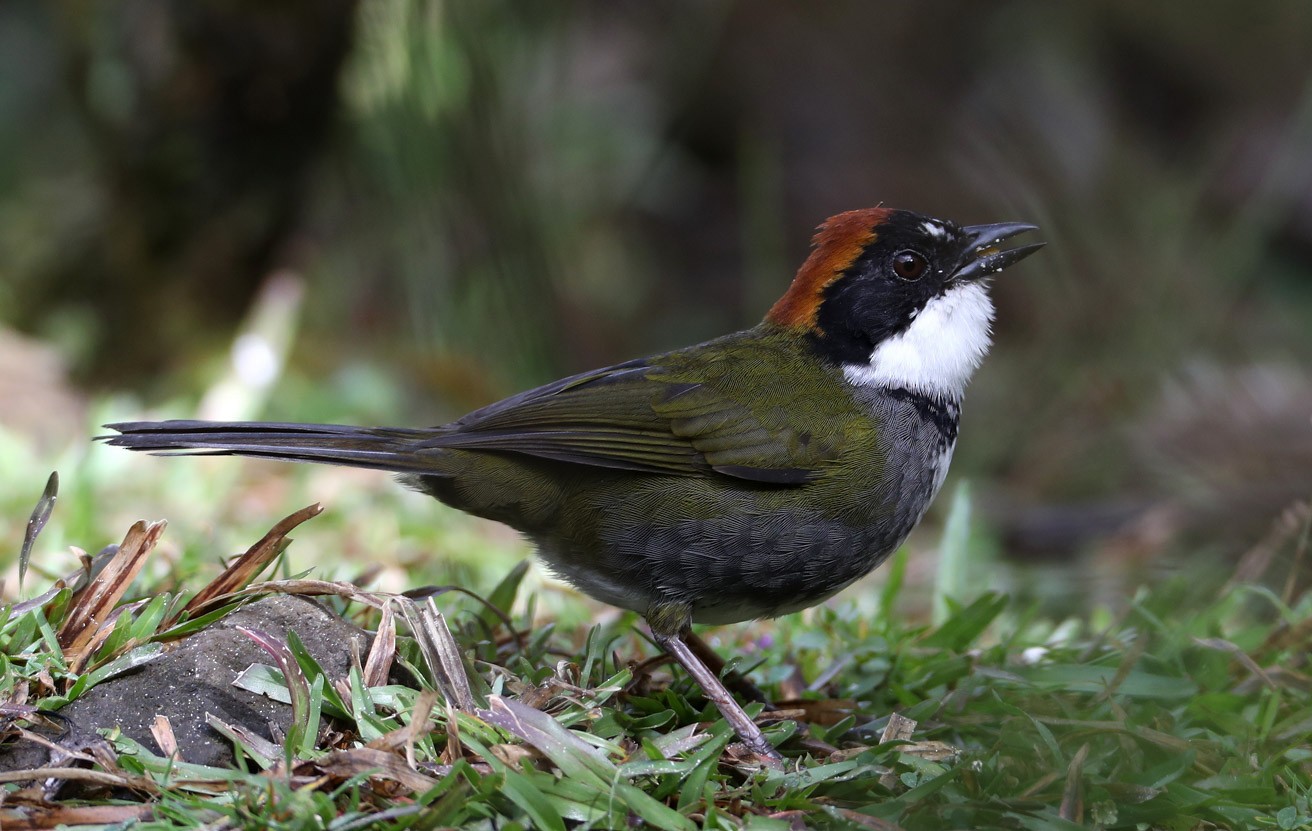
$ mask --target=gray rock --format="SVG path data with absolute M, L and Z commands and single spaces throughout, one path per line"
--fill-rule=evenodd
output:
M 281 736 L 291 724 L 291 706 L 233 686 L 233 680 L 253 663 L 276 665 L 273 657 L 235 627 L 261 630 L 281 640 L 293 629 L 332 681 L 349 674 L 351 638 L 359 638 L 361 654 L 367 652 L 370 637 L 362 630 L 307 599 L 285 595 L 273 595 L 242 608 L 212 626 L 179 642 L 159 659 L 129 673 L 104 681 L 58 712 L 67 729 L 58 735 L 45 734 L 54 740 L 94 734 L 97 729 L 119 726 L 123 733 L 157 753 L 161 752 L 149 729 L 158 714 L 169 718 L 183 761 L 214 766 L 233 766 L 234 756 L 230 742 L 206 723 L 207 712 L 228 724 L 242 726 L 266 738 L 272 738 L 270 724 L 276 725 Z M 0 770 L 33 767 L 48 762 L 48 751 L 27 741 L 0 748 Z

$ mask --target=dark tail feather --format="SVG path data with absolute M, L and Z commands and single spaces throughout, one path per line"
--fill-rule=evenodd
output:
M 441 463 L 447 453 L 440 449 L 421 449 L 418 445 L 434 436 L 437 431 L 420 429 L 366 428 L 344 426 L 285 423 L 233 423 L 174 420 L 159 422 L 127 422 L 105 425 L 119 434 L 96 437 L 109 445 L 161 455 L 235 455 L 368 468 L 399 473 L 442 475 Z

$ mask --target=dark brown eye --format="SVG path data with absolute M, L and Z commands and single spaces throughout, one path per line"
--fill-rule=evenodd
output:
M 924 257 L 914 251 L 906 250 L 895 254 L 893 258 L 893 270 L 897 277 L 906 281 L 915 281 L 921 278 L 929 266 Z

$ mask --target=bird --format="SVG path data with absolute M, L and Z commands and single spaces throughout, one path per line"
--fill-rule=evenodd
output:
M 837 213 L 819 226 L 808 257 L 759 325 L 692 346 L 584 372 L 510 396 L 442 426 L 413 429 L 286 423 L 229 423 L 183 420 L 111 423 L 107 444 L 157 454 L 221 454 L 372 468 L 397 474 L 401 482 L 460 510 L 508 525 L 530 539 L 547 570 L 599 601 L 643 615 L 655 642 L 690 673 L 751 752 L 770 765 L 783 758 L 689 643 L 692 623 L 725 624 L 784 615 L 817 605 L 870 572 L 895 551 L 921 519 L 943 484 L 955 446 L 964 389 L 990 347 L 994 308 L 989 291 L 992 277 L 1043 247 L 1043 242 L 1005 249 L 999 243 L 1038 228 L 1021 221 L 964 226 L 907 210 L 878 207 Z

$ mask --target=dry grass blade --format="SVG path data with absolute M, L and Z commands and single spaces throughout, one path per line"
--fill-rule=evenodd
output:
M 266 768 L 274 766 L 282 755 L 282 748 L 276 743 L 259 735 L 246 727 L 224 721 L 208 711 L 205 715 L 205 722 L 216 731 L 231 741 L 252 757 L 257 763 Z
M 896 713 L 891 713 L 878 743 L 882 744 L 894 741 L 910 741 L 917 725 L 916 721 Z
M 170 719 L 165 715 L 157 713 L 149 730 L 164 756 L 176 759 L 181 758 L 176 738 Z
M 1148 639 L 1139 639 L 1132 642 L 1118 665 L 1115 675 L 1110 679 L 1103 691 L 1099 694 L 1102 699 L 1110 701 L 1116 693 L 1130 676 L 1147 651 Z
M 37 733 L 21 728 L 15 728 L 15 735 L 25 741 L 42 746 L 50 752 L 52 764 L 59 766 L 73 760 L 95 763 L 95 758 L 81 751 L 86 747 L 70 746 L 66 743 L 62 744 Z
M 889 719 L 880 737 L 879 744 L 883 744 L 895 741 L 910 742 L 918 722 L 895 712 L 890 714 Z M 897 776 L 892 770 L 883 774 L 880 779 L 880 784 L 887 788 L 893 788 L 897 782 Z
M 142 777 L 124 775 L 124 774 L 77 767 L 47 767 L 17 770 L 0 771 L 0 783 L 45 780 L 77 781 L 132 789 L 149 793 L 158 793 L 159 788 L 152 780 Z
M 1066 726 L 1091 730 L 1099 730 L 1131 735 L 1139 739 L 1181 752 L 1187 752 L 1193 744 L 1192 740 L 1140 725 L 1130 726 L 1122 721 L 1104 720 L 1087 720 L 1052 717 L 1041 717 L 1042 722 L 1049 726 Z
M 1083 744 L 1072 759 L 1068 767 L 1067 778 L 1059 811 L 1059 817 L 1077 823 L 1082 822 L 1084 813 L 1083 786 L 1083 768 L 1090 749 L 1088 744 Z
M 221 574 L 197 593 L 178 614 L 166 622 L 166 626 L 174 624 L 184 615 L 195 616 L 204 612 L 217 600 L 224 599 L 248 586 L 269 563 L 284 550 L 287 543 L 286 535 L 301 524 L 323 512 L 322 506 L 317 503 L 306 507 L 286 517 L 275 525 L 268 533 L 230 564 Z
M 395 730 L 382 735 L 370 742 L 367 746 L 378 750 L 391 750 L 411 745 L 430 729 L 432 712 L 437 702 L 437 693 L 431 690 L 424 690 L 419 693 L 414 702 L 409 723 Z
M 843 817 L 858 827 L 872 829 L 876 831 L 902 831 L 902 827 L 894 823 L 849 809 L 840 808 L 835 811 Z
M 334 581 L 307 579 L 292 579 L 256 583 L 232 595 L 216 598 L 216 601 L 225 601 L 237 597 L 276 593 L 301 596 L 332 596 L 344 598 L 374 608 L 382 608 L 384 600 L 374 593 L 366 592 L 354 584 Z
M 420 627 L 418 634 L 421 646 L 442 692 L 448 704 L 463 712 L 473 712 L 475 703 L 459 646 L 451 632 L 444 617 L 430 597 L 418 611 Z
M 578 735 L 547 714 L 527 706 L 512 698 L 493 695 L 489 697 L 489 709 L 477 711 L 476 715 L 486 723 L 496 726 L 517 737 L 549 759 L 565 777 L 577 782 L 589 782 L 593 787 L 608 788 L 618 772 L 615 766 L 602 751 L 581 739 Z
M 378 627 L 362 672 L 363 682 L 366 688 L 381 686 L 386 683 L 395 658 L 396 646 L 396 629 L 395 614 L 390 604 L 383 604 Z
M 489 709 L 477 711 L 478 716 L 487 723 L 500 727 L 536 748 L 549 758 L 556 758 L 562 749 L 578 752 L 590 760 L 594 757 L 601 758 L 600 751 L 580 739 L 570 730 L 557 722 L 549 715 L 527 706 L 512 698 L 494 695 L 489 700 Z M 609 775 L 612 771 L 609 762 L 603 762 L 602 770 Z
M 38 536 L 48 521 L 57 498 L 59 480 L 57 472 L 52 472 L 48 480 L 42 495 L 32 512 L 26 527 L 18 563 L 18 582 L 21 591 L 29 562 L 32 549 Z
M 131 615 L 144 604 L 144 600 L 116 607 L 100 621 L 89 639 L 78 652 L 66 652 L 69 672 L 80 674 L 105 641 L 114 634 L 114 623 L 124 614 Z
M 127 824 L 151 819 L 155 807 L 147 805 L 64 806 L 48 804 L 0 810 L 0 826 L 9 831 L 37 831 L 41 829 L 95 825 Z
M 1221 638 L 1202 638 L 1194 637 L 1194 642 L 1203 647 L 1229 653 L 1254 677 L 1258 679 L 1271 690 L 1278 690 L 1280 686 L 1249 654 L 1236 644 Z
M 435 786 L 438 780 L 412 769 L 400 755 L 371 747 L 360 747 L 352 749 L 332 752 L 312 763 L 312 767 L 324 774 L 345 779 L 362 776 L 372 779 L 377 778 L 389 779 L 414 792 L 423 792 Z
M 960 758 L 962 750 L 953 745 L 941 741 L 929 740 L 930 741 L 908 743 L 901 748 L 900 752 L 931 762 L 944 763 L 950 763 Z
M 403 602 L 402 610 L 420 647 L 438 690 L 449 704 L 464 712 L 474 712 L 475 704 L 459 647 L 448 627 L 444 617 L 430 598 L 423 606 L 410 602 L 405 602 L 398 598 L 395 602 Z
M 826 726 L 834 725 L 856 712 L 858 705 L 856 701 L 851 699 L 836 699 L 828 698 L 819 700 L 801 699 L 783 699 L 774 701 L 775 712 L 765 711 L 758 718 L 758 723 L 788 718 Z
M 164 520 L 150 524 L 138 520 L 129 530 L 114 556 L 86 587 L 75 596 L 65 619 L 58 632 L 58 642 L 70 659 L 82 653 L 117 605 L 144 564 L 146 557 L 157 543 L 167 525 Z
M 1305 541 L 1312 518 L 1312 503 L 1300 499 L 1290 505 L 1274 520 L 1265 536 L 1242 555 L 1232 576 L 1220 592 L 1224 596 L 1239 586 L 1260 583 L 1272 565 L 1279 551 L 1290 541 L 1301 536 Z M 1300 543 L 1296 551 L 1300 550 L 1305 543 Z M 1295 569 L 1290 576 L 1297 574 Z
M 399 748 L 403 749 L 406 762 L 410 767 L 417 769 L 417 759 L 415 751 L 415 743 L 431 729 L 430 719 L 439 694 L 432 690 L 422 690 L 416 699 L 413 706 L 409 723 L 398 729 L 385 734 L 370 742 L 367 747 L 377 750 L 394 751 Z M 448 704 L 448 715 L 447 726 L 448 734 L 452 734 L 454 717 Z M 451 748 L 458 744 L 458 736 L 448 742 L 448 750 L 445 755 L 453 755 Z
M 402 595 L 414 601 L 433 598 L 449 592 L 459 593 L 477 602 L 482 605 L 487 616 L 498 618 L 511 634 L 511 639 L 517 642 L 521 640 L 521 636 L 516 630 L 508 614 L 494 603 L 478 593 L 461 586 L 450 585 L 427 586 L 405 591 Z

